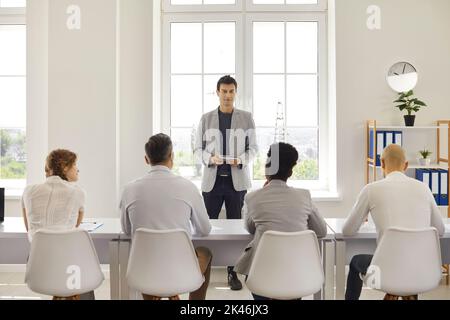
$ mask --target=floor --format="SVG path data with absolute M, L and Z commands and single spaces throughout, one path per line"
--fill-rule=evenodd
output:
M 30 291 L 24 282 L 24 272 L 0 272 L 0 300 L 48 300 L 50 297 L 34 293 Z M 228 288 L 226 280 L 227 272 L 225 268 L 213 268 L 211 275 L 210 284 L 207 295 L 207 299 L 212 300 L 250 300 L 252 297 L 249 291 L 245 286 L 241 291 L 232 291 Z M 419 299 L 426 300 L 450 300 L 450 286 L 445 285 L 443 280 L 440 286 L 433 291 L 419 297 Z M 109 274 L 105 270 L 105 280 L 101 287 L 95 291 L 96 298 L 100 300 L 108 300 L 110 296 L 109 291 Z M 361 300 L 381 300 L 385 294 L 369 289 L 363 289 Z M 182 295 L 181 299 L 187 299 L 187 295 Z M 305 299 L 312 299 L 312 297 L 308 297 Z

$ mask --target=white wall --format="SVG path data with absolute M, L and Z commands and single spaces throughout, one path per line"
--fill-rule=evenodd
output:
M 376 119 L 385 124 L 403 125 L 402 114 L 392 106 L 397 94 L 387 86 L 385 78 L 390 66 L 399 61 L 410 61 L 419 71 L 419 82 L 415 90 L 416 94 L 431 106 L 417 113 L 417 123 L 425 125 L 433 124 L 437 119 L 450 119 L 450 107 L 447 96 L 450 82 L 450 22 L 446 16 L 450 9 L 450 0 L 336 0 L 337 107 L 338 153 L 338 184 L 344 200 L 339 203 L 323 203 L 318 206 L 326 216 L 344 217 L 351 208 L 365 180 L 365 141 L 364 123 L 366 119 Z M 366 27 L 367 16 L 366 11 L 369 5 L 377 5 L 381 7 L 382 21 L 381 30 L 371 31 Z
M 88 195 L 86 209 L 87 215 L 110 216 L 116 213 L 117 203 L 116 196 L 117 176 L 116 115 L 118 106 L 116 102 L 116 0 L 50 0 L 49 13 L 49 69 L 48 140 L 49 150 L 60 148 L 67 148 L 74 151 L 79 155 L 80 183 Z M 71 5 L 78 5 L 81 9 L 81 30 L 69 30 L 66 25 L 67 17 L 66 10 Z
M 129 182 L 143 175 L 148 169 L 144 161 L 145 150 L 144 145 L 153 132 L 152 113 L 153 87 L 153 36 L 152 32 L 153 26 L 153 1 L 141 0 L 121 0 L 120 5 L 120 107 L 120 187 Z
M 152 131 L 152 87 L 157 84 L 152 81 L 153 38 L 152 25 L 152 1 L 140 0 L 120 0 L 120 16 L 116 19 L 115 0 L 73 0 L 69 4 L 80 4 L 83 11 L 83 30 L 78 34 L 67 33 L 63 19 L 66 0 L 49 0 L 49 93 L 48 118 L 49 148 L 63 146 L 72 148 L 80 154 L 81 183 L 88 193 L 88 214 L 92 216 L 116 216 L 117 190 L 126 182 L 142 174 L 146 169 L 142 162 L 143 144 Z M 364 120 L 374 118 L 384 123 L 402 124 L 402 114 L 391 106 L 396 94 L 386 85 L 385 76 L 390 66 L 398 61 L 408 60 L 419 70 L 420 78 L 415 93 L 431 106 L 418 113 L 417 124 L 430 124 L 437 119 L 450 119 L 450 107 L 447 101 L 447 94 L 450 82 L 450 24 L 446 16 L 450 9 L 450 0 L 336 0 L 337 112 L 338 187 L 343 197 L 343 201 L 317 203 L 325 217 L 345 217 L 364 184 Z M 40 56 L 45 63 L 45 55 L 37 40 L 46 40 L 43 34 L 40 39 L 29 39 L 29 63 L 29 81 L 45 80 L 45 67 L 34 65 Z M 29 24 L 29 36 L 36 37 L 36 24 L 45 29 L 45 16 L 38 4 L 48 0 L 29 0 L 28 22 L 35 21 L 34 26 Z M 369 31 L 366 26 L 368 5 L 380 5 L 382 15 L 382 30 Z M 41 89 L 29 91 L 29 107 L 45 102 L 45 84 Z M 42 168 L 42 151 L 28 156 L 34 168 Z M 6 207 L 9 216 L 20 214 L 18 201 L 8 201 Z M 116 26 L 120 31 L 119 50 L 115 50 Z M 30 74 L 31 69 L 39 73 L 40 77 Z M 121 67 L 116 69 L 116 57 Z M 30 86 L 40 85 L 35 82 Z

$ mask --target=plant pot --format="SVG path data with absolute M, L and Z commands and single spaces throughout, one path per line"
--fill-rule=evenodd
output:
M 419 165 L 424 166 L 430 166 L 431 162 L 431 159 L 429 158 L 423 159 L 425 158 L 420 158 L 418 159 Z
M 413 127 L 414 125 L 416 116 L 414 115 L 405 115 L 404 117 L 405 121 L 405 125 L 408 127 Z

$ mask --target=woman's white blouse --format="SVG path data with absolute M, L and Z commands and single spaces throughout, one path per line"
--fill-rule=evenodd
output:
M 28 186 L 24 191 L 22 202 L 22 206 L 26 209 L 29 231 L 28 236 L 31 243 L 33 235 L 40 229 L 65 230 L 69 230 L 75 228 L 80 211 L 84 211 L 85 193 L 80 187 L 73 183 L 68 182 L 57 176 L 48 177 L 45 183 L 41 184 Z

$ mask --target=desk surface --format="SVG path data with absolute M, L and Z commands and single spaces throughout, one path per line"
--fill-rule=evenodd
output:
M 343 235 L 342 230 L 345 223 L 346 219 L 326 219 L 328 226 L 332 229 L 335 234 L 336 239 L 340 240 L 351 239 L 376 239 L 377 237 L 376 229 L 374 224 L 368 222 L 363 224 L 356 235 L 351 237 Z M 450 238 L 450 219 L 443 219 L 445 224 L 445 233 L 443 238 Z
M 243 220 L 210 220 L 213 228 L 210 234 L 206 237 L 198 237 L 194 236 L 192 240 L 247 240 L 249 241 L 254 237 L 245 229 Z M 120 218 L 102 218 L 100 219 L 86 219 L 85 222 L 96 222 L 102 224 L 100 227 L 90 233 L 93 239 L 112 238 L 128 239 L 130 238 L 121 232 Z M 0 238 L 26 238 L 26 230 L 22 218 L 6 218 L 4 223 L 0 225 Z M 328 226 L 328 233 L 324 240 L 334 240 L 334 231 Z
M 102 225 L 98 228 L 90 233 L 93 239 L 111 239 L 118 238 L 121 232 L 121 227 L 119 219 L 103 219 L 86 219 L 86 222 L 90 222 L 94 221 Z M 0 226 L 0 239 L 13 238 L 27 238 L 27 234 L 24 223 L 23 218 L 5 218 L 5 220 Z

